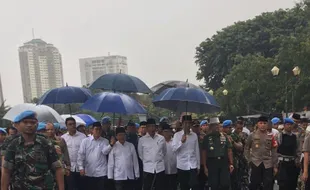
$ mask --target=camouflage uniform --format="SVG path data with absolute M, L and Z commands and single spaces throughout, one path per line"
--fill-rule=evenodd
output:
M 234 168 L 235 168 L 232 174 L 232 190 L 244 190 L 248 189 L 249 181 L 249 173 L 247 161 L 244 155 L 244 152 L 239 150 L 239 151 L 234 148 L 233 149 L 233 154 L 234 164 Z M 245 137 L 247 136 L 243 135 L 241 138 L 237 133 L 235 133 L 230 134 L 230 135 L 233 141 L 234 142 L 239 143 L 240 141 L 243 145 L 244 147 L 245 143 Z
M 55 148 L 56 150 L 56 148 L 60 148 L 61 150 L 61 154 L 58 154 L 58 157 L 61 163 L 62 163 L 62 167 L 65 169 L 66 169 L 70 170 L 71 168 L 71 164 L 69 155 L 66 142 L 65 141 L 63 138 L 56 136 L 53 140 L 52 138 L 52 142 Z
M 61 167 L 61 163 L 59 162 L 57 153 L 52 143 L 45 138 L 39 135 L 36 135 L 34 143 L 29 145 L 24 145 L 24 138 L 18 134 L 18 137 L 15 137 L 8 146 L 6 150 L 3 166 L 4 168 L 9 169 L 12 173 L 12 190 L 51 190 L 55 189 L 55 180 L 52 174 L 52 169 Z

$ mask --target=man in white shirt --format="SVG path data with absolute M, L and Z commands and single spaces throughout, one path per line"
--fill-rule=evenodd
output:
M 172 138 L 173 134 L 172 129 L 170 125 L 166 123 L 164 123 L 163 125 L 162 123 L 163 135 L 166 141 L 167 152 L 165 156 L 165 190 L 177 190 L 177 165 L 176 154 L 172 149 Z
M 101 138 L 102 129 L 100 121 L 93 124 L 93 136 L 84 139 L 81 144 L 80 148 L 78 152 L 78 156 L 77 161 L 80 173 L 81 176 L 85 176 L 85 188 L 89 189 L 100 190 L 106 189 L 104 187 L 104 183 L 107 178 L 107 156 L 110 152 L 112 148 L 116 141 L 112 138 L 110 144 L 108 140 L 102 137 Z
M 198 183 L 197 176 L 199 172 L 200 166 L 200 154 L 199 149 L 198 138 L 196 134 L 190 130 L 192 123 L 192 119 L 190 115 L 183 115 L 182 122 L 183 130 L 176 133 L 174 136 L 172 144 L 173 151 L 176 152 L 177 156 L 178 180 L 179 178 L 180 186 L 181 190 L 190 190 L 190 189 L 194 190 L 198 189 Z
M 164 137 L 156 133 L 156 123 L 154 119 L 148 119 L 146 128 L 147 134 L 139 139 L 138 150 L 139 156 L 143 163 L 144 178 L 143 181 L 143 190 L 151 190 L 153 187 L 156 190 L 163 190 L 165 185 L 164 182 L 165 175 L 165 171 L 164 158 L 166 154 L 166 143 Z
M 115 190 L 134 190 L 135 185 L 133 180 L 139 178 L 139 165 L 137 156 L 135 148 L 133 144 L 126 141 L 126 133 L 124 127 L 117 127 L 116 130 L 116 137 L 118 141 L 116 143 L 109 154 L 108 167 L 108 179 L 114 179 L 115 183 Z
M 81 177 L 80 176 L 79 170 L 77 165 L 77 161 L 78 153 L 81 143 L 84 138 L 86 138 L 86 135 L 77 131 L 76 128 L 76 122 L 74 118 L 70 117 L 66 119 L 65 123 L 67 127 L 68 131 L 66 134 L 62 135 L 62 137 L 65 141 L 67 145 L 68 150 L 71 164 L 71 174 L 65 177 L 66 178 L 65 183 L 66 181 L 66 189 L 71 190 L 82 190 L 83 188 L 83 181 Z

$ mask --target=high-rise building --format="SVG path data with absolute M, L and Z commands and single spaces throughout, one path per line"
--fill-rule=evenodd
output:
M 94 80 L 98 79 L 101 76 L 105 74 L 112 73 L 121 73 L 119 72 L 126 74 L 128 73 L 127 62 L 127 58 L 123 56 L 116 55 L 110 56 L 111 55 L 107 56 L 95 57 L 79 59 L 80 68 L 81 82 L 83 86 L 87 86 L 91 84 Z
M 63 79 L 63 75 L 61 55 L 56 47 L 53 46 L 53 44 L 49 44 L 44 41 L 40 39 L 34 39 L 26 43 L 25 42 L 23 46 L 19 47 L 19 56 L 21 73 L 24 102 L 30 102 L 34 98 L 39 98 L 47 91 L 53 88 L 62 87 L 64 83 Z
M 0 78 L 0 106 L 3 105 L 4 101 L 3 90 L 2 86 L 1 75 Z

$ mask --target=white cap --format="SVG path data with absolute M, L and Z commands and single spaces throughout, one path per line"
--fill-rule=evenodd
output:
M 219 124 L 220 122 L 218 117 L 212 117 L 214 118 L 210 118 L 210 122 L 208 123 L 213 124 Z

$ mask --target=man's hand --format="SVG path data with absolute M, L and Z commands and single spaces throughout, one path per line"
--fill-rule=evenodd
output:
M 278 171 L 278 168 L 276 167 L 274 167 L 273 171 L 274 169 L 274 176 L 277 175 Z
M 186 142 L 187 137 L 186 137 L 185 133 L 182 137 L 181 141 L 182 143 Z
M 70 176 L 70 169 L 66 168 L 65 171 L 65 176 Z
M 116 142 L 115 138 L 112 136 L 110 140 L 110 144 L 113 146 Z
M 85 176 L 85 170 L 80 170 L 80 174 L 81 176 Z
M 204 167 L 204 173 L 207 177 L 208 175 L 208 168 L 206 167 Z
M 63 154 L 62 153 L 61 149 L 58 145 L 56 148 L 55 146 L 56 153 L 59 155 Z
M 308 172 L 306 172 L 304 171 L 301 177 L 304 182 L 306 182 L 308 178 Z
M 229 168 L 230 173 L 232 173 L 234 169 L 234 166 L 232 165 L 230 165 Z

